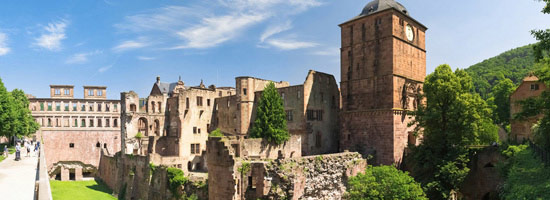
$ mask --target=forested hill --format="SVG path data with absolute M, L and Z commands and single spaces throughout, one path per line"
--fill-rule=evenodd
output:
M 487 59 L 470 67 L 465 69 L 472 77 L 476 90 L 484 99 L 488 98 L 492 87 L 498 83 L 498 81 L 506 78 L 510 79 L 514 84 L 518 85 L 525 76 L 530 72 L 535 70 L 533 49 L 531 45 L 525 46 L 510 50 L 492 58 Z

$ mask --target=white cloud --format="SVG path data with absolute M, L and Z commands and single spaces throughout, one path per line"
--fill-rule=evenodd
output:
M 116 52 L 120 52 L 128 50 L 141 48 L 146 47 L 150 45 L 149 43 L 145 42 L 142 39 L 138 41 L 134 40 L 130 40 L 124 41 L 111 49 Z
M 0 56 L 6 55 L 6 54 L 10 52 L 10 48 L 7 45 L 7 39 L 8 39 L 6 34 L 2 33 L 0 33 Z
M 114 66 L 112 65 L 108 65 L 103 67 L 102 67 L 97 70 L 99 71 L 97 72 L 102 73 L 108 70 Z
M 218 17 L 204 18 L 201 24 L 184 30 L 178 33 L 187 43 L 173 48 L 175 49 L 184 48 L 207 48 L 216 46 L 235 37 L 244 29 L 265 19 L 265 16 L 260 14 L 256 15 L 229 15 Z
M 318 46 L 318 44 L 317 43 L 309 42 L 304 42 L 292 40 L 284 39 L 271 39 L 267 41 L 268 44 L 274 47 L 278 48 L 282 50 L 292 50 L 304 48 L 308 48 Z
M 153 60 L 157 58 L 154 57 L 150 57 L 142 56 L 138 56 L 137 59 L 145 61 Z
M 322 5 L 319 0 L 203 0 L 188 6 L 167 6 L 157 9 L 152 10 L 139 14 L 125 17 L 124 22 L 113 25 L 124 33 L 134 33 L 140 35 L 154 34 L 163 40 L 157 40 L 156 44 L 161 44 L 171 47 L 163 49 L 185 49 L 192 48 L 199 49 L 215 47 L 236 38 L 240 35 L 245 33 L 248 28 L 270 20 L 275 18 L 283 20 L 310 8 Z M 271 30 L 267 30 L 262 37 L 264 41 L 271 36 L 286 30 L 290 29 L 290 23 L 286 23 L 287 26 L 275 27 Z M 174 45 L 173 39 L 180 40 L 179 44 Z
M 33 43 L 34 45 L 47 49 L 51 51 L 57 51 L 61 49 L 61 41 L 65 39 L 66 39 L 65 30 L 68 24 L 69 23 L 65 20 L 61 20 L 61 21 L 50 23 L 46 26 L 45 26 L 42 34 L 37 38 L 35 38 L 35 43 Z
M 340 49 L 337 47 L 333 47 L 335 48 L 329 48 L 322 50 L 315 51 L 311 53 L 312 55 L 325 56 L 340 56 Z
M 82 64 L 88 61 L 88 57 L 94 55 L 101 54 L 102 52 L 98 50 L 94 51 L 85 53 L 81 53 L 75 54 L 68 58 L 66 61 L 67 64 Z
M 292 28 L 292 25 L 290 21 L 287 21 L 286 23 L 268 27 L 263 33 L 260 38 L 260 42 L 263 42 L 268 38 L 274 35 L 288 30 Z

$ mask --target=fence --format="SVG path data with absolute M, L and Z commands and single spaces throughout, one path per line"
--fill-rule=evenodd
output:
M 44 150 L 44 145 L 41 145 L 41 147 L 39 153 L 39 160 L 37 170 L 38 168 L 38 173 L 36 182 L 35 191 L 36 192 L 35 199 L 40 200 L 52 200 L 51 191 L 48 172 L 47 167 Z
M 550 152 L 540 147 L 533 143 L 534 142 L 529 141 L 529 145 L 533 151 L 533 152 L 535 155 L 536 156 L 541 159 L 541 160 L 545 165 L 550 166 Z

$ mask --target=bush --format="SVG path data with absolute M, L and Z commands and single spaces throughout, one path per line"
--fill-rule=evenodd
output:
M 400 171 L 392 166 L 383 166 L 375 167 L 369 166 L 364 173 L 361 173 L 354 177 L 351 177 L 348 182 L 349 186 L 347 192 L 346 197 L 351 200 L 368 199 L 404 199 L 427 200 L 426 196 L 421 187 L 416 181 L 405 172 Z
M 167 172 L 169 188 L 173 195 L 173 196 L 177 198 L 182 196 L 179 194 L 178 193 L 178 188 L 179 188 L 183 185 L 188 182 L 188 180 L 184 175 L 183 171 L 181 169 L 177 168 L 167 168 Z
M 517 147 L 509 147 L 505 154 L 506 156 L 510 155 L 509 161 L 508 159 L 509 164 L 504 175 L 506 178 L 505 182 L 502 187 L 500 197 L 505 200 L 526 199 L 550 199 L 550 172 L 550 167 L 546 167 L 540 160 L 540 159 L 534 156 L 532 149 L 527 147 L 527 145 L 521 145 Z
M 215 130 L 210 133 L 209 132 L 209 137 L 222 137 L 224 136 L 220 129 L 219 128 Z

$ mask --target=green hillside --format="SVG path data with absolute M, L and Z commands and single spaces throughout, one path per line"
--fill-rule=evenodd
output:
M 510 50 L 492 58 L 487 59 L 470 67 L 465 69 L 472 77 L 476 90 L 484 99 L 488 98 L 492 87 L 496 85 L 498 81 L 507 78 L 511 80 L 514 84 L 518 85 L 525 76 L 530 72 L 535 70 L 535 60 L 532 45 L 525 46 Z

